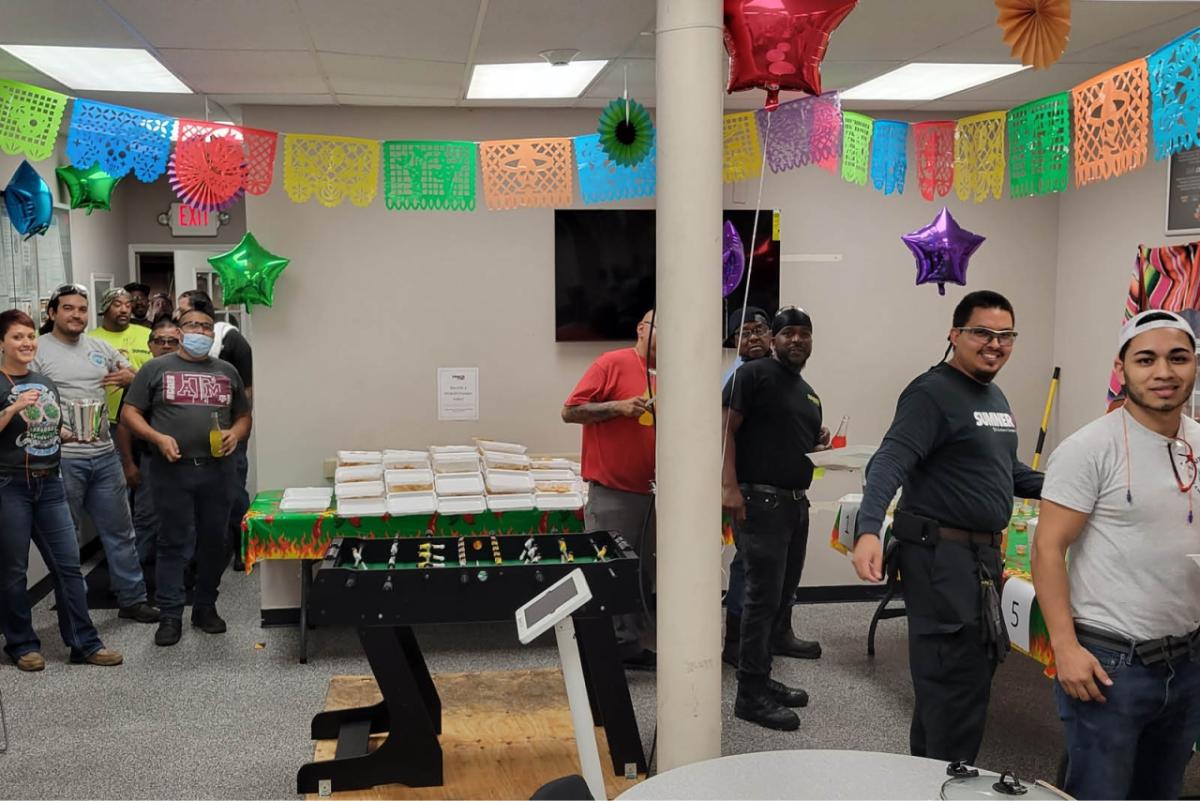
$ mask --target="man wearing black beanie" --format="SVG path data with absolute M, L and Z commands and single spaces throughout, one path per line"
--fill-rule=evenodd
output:
M 806 493 L 812 481 L 813 465 L 806 455 L 827 443 L 828 433 L 822 431 L 821 400 L 800 374 L 812 352 L 812 320 L 804 310 L 785 306 L 772 320 L 773 356 L 743 364 L 722 393 L 727 437 L 722 479 L 722 505 L 733 517 L 735 541 L 745 566 L 746 586 L 740 636 L 736 717 L 773 729 L 796 730 L 800 719 L 789 707 L 804 707 L 808 701 L 807 693 L 770 679 L 772 653 L 799 655 L 804 645 L 791 634 L 792 600 L 802 572 L 808 536 L 809 504 Z

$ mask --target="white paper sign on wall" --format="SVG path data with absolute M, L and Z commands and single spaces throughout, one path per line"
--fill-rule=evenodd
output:
M 438 421 L 479 421 L 479 382 L 478 367 L 464 367 L 462 368 L 438 368 L 437 375 Z

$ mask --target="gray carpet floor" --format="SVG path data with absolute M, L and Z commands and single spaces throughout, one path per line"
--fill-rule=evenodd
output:
M 312 756 L 313 744 L 307 739 L 310 716 L 321 709 L 331 675 L 370 673 L 352 631 L 316 630 L 310 638 L 310 664 L 296 662 L 297 629 L 260 629 L 257 576 L 226 575 L 219 608 L 230 624 L 226 635 L 207 635 L 185 624 L 183 641 L 172 649 L 156 648 L 152 641 L 154 627 L 117 620 L 114 610 L 94 613 L 106 645 L 123 651 L 127 664 L 114 668 L 68 665 L 47 599 L 35 609 L 35 621 L 49 665 L 43 673 L 23 674 L 7 663 L 0 667 L 0 686 L 8 723 L 8 752 L 0 754 L 0 798 L 295 798 L 295 770 Z M 797 733 L 772 732 L 732 718 L 735 677 L 727 667 L 723 677 L 723 753 L 819 747 L 906 753 L 911 700 L 903 620 L 881 622 L 875 659 L 865 655 L 865 633 L 872 609 L 868 603 L 796 606 L 797 631 L 822 642 L 825 654 L 819 661 L 776 660 L 776 678 L 809 690 L 813 700 Z M 1025 777 L 1053 778 L 1062 742 L 1050 683 L 1032 660 L 1013 654 L 998 672 L 980 764 L 993 770 L 1010 769 Z M 551 636 L 525 648 L 517 642 L 513 625 L 423 627 L 417 633 L 433 672 L 462 672 L 550 666 L 558 663 Z M 654 731 L 654 674 L 630 674 L 631 691 L 647 749 Z M 1192 762 L 1185 790 L 1200 794 L 1200 761 Z

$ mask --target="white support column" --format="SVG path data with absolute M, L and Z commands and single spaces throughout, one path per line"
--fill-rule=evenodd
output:
M 720 416 L 721 266 L 723 24 L 721 0 L 658 0 L 656 33 L 657 213 L 657 452 L 657 519 L 658 769 L 662 771 L 721 755 L 720 580 Z

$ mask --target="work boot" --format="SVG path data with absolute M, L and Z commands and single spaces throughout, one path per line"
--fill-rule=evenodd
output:
M 726 614 L 725 625 L 724 643 L 721 658 L 724 663 L 736 669 L 739 663 L 740 635 L 741 621 L 740 616 L 735 615 L 727 610 Z
M 765 685 L 755 686 L 739 683 L 734 710 L 735 717 L 770 729 L 785 731 L 793 731 L 799 728 L 799 719 L 798 715 L 775 700 Z
M 199 606 L 193 608 L 191 619 L 192 625 L 204 631 L 211 634 L 224 633 L 227 629 L 226 623 L 218 614 L 214 606 Z
M 17 658 L 15 662 L 18 669 L 25 672 L 32 672 L 44 670 L 46 664 L 44 659 L 40 652 L 32 651 L 24 654 Z
M 129 619 L 141 623 L 151 623 L 158 622 L 160 618 L 160 613 L 158 609 L 145 601 L 119 608 L 118 617 L 122 619 Z
M 122 654 L 114 650 L 103 647 L 85 657 L 79 658 L 71 657 L 70 662 L 77 664 L 88 664 L 98 666 L 115 666 L 123 664 L 123 658 Z
M 773 629 L 771 644 L 771 654 L 802 659 L 819 659 L 822 653 L 820 644 L 815 641 L 802 640 L 796 637 L 792 629 L 791 608 L 782 611 L 779 619 Z
M 783 706 L 793 708 L 801 708 L 808 706 L 809 696 L 804 689 L 790 687 L 772 679 L 767 679 L 767 691 L 774 700 Z
M 173 646 L 179 642 L 181 635 L 181 621 L 176 618 L 161 618 L 154 640 L 155 644 L 159 646 Z

